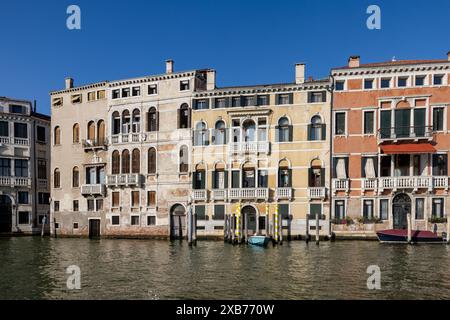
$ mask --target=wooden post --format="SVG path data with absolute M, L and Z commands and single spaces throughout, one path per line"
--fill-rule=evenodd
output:
M 276 211 L 274 215 L 274 237 L 276 242 L 278 243 L 279 239 L 279 221 L 278 212 Z
M 267 213 L 266 212 L 265 219 L 265 226 L 266 236 L 269 236 L 270 235 L 269 226 L 270 222 L 269 218 L 269 214 Z
M 407 229 L 408 227 L 407 234 L 407 240 L 410 245 L 412 241 L 412 227 L 411 214 L 409 211 L 407 214 Z
M 287 241 L 290 242 L 291 240 L 291 227 L 292 215 L 290 215 L 288 216 L 287 225 L 288 230 Z
M 306 243 L 309 243 L 309 221 L 310 217 L 308 213 L 306 216 L 306 240 L 305 238 Z
M 192 216 L 192 211 L 191 206 L 188 211 L 187 222 L 187 231 L 188 245 L 191 246 L 192 246 L 193 239 L 192 238 L 193 221 Z
M 192 231 L 193 233 L 192 238 L 194 246 L 198 245 L 197 244 L 197 214 L 195 213 L 193 213 L 192 218 L 193 216 Z
M 279 215 L 279 227 L 278 225 L 279 231 L 279 239 L 281 246 L 283 243 L 283 220 L 281 215 Z
M 231 219 L 231 240 L 234 245 L 235 241 L 236 233 L 235 226 L 236 226 L 235 223 L 235 214 L 232 214 Z
M 448 216 L 447 215 L 446 236 L 446 243 L 449 244 L 450 244 L 450 217 Z
M 315 231 L 316 237 L 316 244 L 318 245 L 320 241 L 320 227 L 319 214 L 316 213 L 316 233 Z
M 256 217 L 256 235 L 259 235 L 260 232 L 258 231 L 260 230 L 259 225 L 259 212 L 257 212 Z
M 245 243 L 247 243 L 248 237 L 248 213 L 244 213 L 244 226 L 243 224 L 244 230 L 244 238 L 243 236 Z
M 42 220 L 41 235 L 41 237 L 44 237 L 45 231 L 45 226 L 47 221 L 47 217 L 45 214 Z

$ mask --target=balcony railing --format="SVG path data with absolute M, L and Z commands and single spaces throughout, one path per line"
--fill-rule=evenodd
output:
M 431 126 L 409 126 L 405 127 L 401 127 L 381 128 L 378 134 L 380 140 L 395 140 L 418 139 L 431 139 L 433 132 Z
M 240 143 L 230 143 L 229 146 L 229 152 L 233 154 L 250 153 L 263 153 L 268 154 L 270 151 L 270 143 L 268 142 L 242 142 Z
M 349 179 L 333 179 L 333 193 L 336 193 L 336 191 L 343 191 L 348 192 L 349 190 Z
M 207 201 L 207 190 L 193 190 L 191 194 L 192 194 L 192 200 L 197 201 Z
M 324 187 L 309 187 L 308 190 L 308 197 L 310 200 L 321 199 L 323 199 L 322 200 L 326 198 L 326 188 Z
M 86 150 L 99 149 L 101 149 L 106 148 L 107 144 L 107 139 L 87 139 L 82 141 L 83 148 Z
M 362 189 L 363 191 L 368 190 L 377 190 L 378 184 L 378 179 L 374 178 L 367 178 L 362 180 Z
M 144 142 L 148 139 L 146 139 L 147 135 L 144 133 L 129 133 L 127 134 L 122 134 L 112 135 L 109 139 L 109 140 L 111 144 L 130 143 L 139 143 Z
M 227 198 L 227 189 L 213 189 L 212 192 L 212 200 L 215 201 L 219 201 L 226 200 Z
M 289 199 L 289 201 L 292 197 L 292 188 L 290 187 L 283 187 L 281 188 L 277 188 L 276 191 L 276 198 L 279 199 Z
M 106 186 L 103 184 L 95 184 L 91 185 L 82 185 L 81 188 L 81 194 L 85 196 L 97 196 L 95 195 L 103 196 L 103 198 L 106 194 Z
M 31 180 L 30 178 L 22 177 L 0 177 L 0 186 L 11 187 L 31 187 Z
M 448 191 L 449 181 L 449 176 L 439 177 L 430 177 L 418 176 L 416 177 L 388 177 L 380 178 L 378 183 L 379 185 L 379 191 L 383 192 L 382 191 L 386 189 L 391 189 L 395 191 L 398 189 L 413 189 L 415 192 L 419 189 L 427 189 L 430 191 L 437 188 L 443 188 Z
M 135 186 L 140 184 L 140 175 L 138 174 L 119 174 L 115 175 L 108 175 L 106 180 L 106 184 L 111 187 L 128 186 Z
M 12 145 L 29 146 L 30 144 L 29 140 L 28 138 L 24 138 L 6 137 L 0 137 L 0 144 L 8 145 Z
M 229 192 L 229 198 L 233 200 L 239 199 L 243 199 L 264 200 L 268 200 L 269 193 L 269 189 L 267 188 L 247 188 L 243 189 L 230 189 Z

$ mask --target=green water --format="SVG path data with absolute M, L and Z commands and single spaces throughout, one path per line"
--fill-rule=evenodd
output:
M 266 249 L 242 246 L 233 246 L 219 242 L 199 242 L 197 247 L 191 248 L 185 243 L 163 241 L 123 240 L 44 239 L 36 238 L 0 238 L 0 299 L 354 299 L 450 299 L 450 247 L 443 245 L 408 246 L 404 245 L 383 245 L 376 242 L 364 242 L 348 241 L 307 245 L 303 242 L 293 242 Z M 66 267 L 77 264 L 81 270 L 81 290 L 68 290 L 66 284 L 67 280 Z M 378 265 L 381 270 L 381 290 L 367 290 L 368 265 Z

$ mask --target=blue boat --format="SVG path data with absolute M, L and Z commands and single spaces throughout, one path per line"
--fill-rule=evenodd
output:
M 251 236 L 250 238 L 249 236 L 248 242 L 249 244 L 257 246 L 266 247 L 271 240 L 271 238 L 264 236 Z

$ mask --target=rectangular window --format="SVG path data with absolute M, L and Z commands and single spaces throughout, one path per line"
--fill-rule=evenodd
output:
M 380 202 L 380 206 L 379 211 L 380 209 L 379 216 L 382 221 L 383 220 L 388 220 L 389 212 L 389 200 L 387 199 L 381 199 Z
M 240 107 L 241 105 L 241 101 L 240 97 L 233 97 L 232 100 L 232 107 Z
M 60 202 L 58 201 L 54 201 L 54 210 L 55 212 L 59 212 L 60 210 Z
M 30 221 L 29 216 L 29 212 L 20 211 L 18 215 L 19 220 L 18 223 L 20 225 L 28 225 Z
M 28 128 L 27 124 L 21 123 L 14 123 L 14 137 L 17 138 L 27 139 L 28 137 Z
M 262 106 L 269 105 L 269 95 L 259 95 L 257 98 L 258 101 L 257 102 L 258 106 Z
M 415 205 L 416 205 L 415 212 L 415 219 L 418 220 L 423 220 L 424 218 L 424 198 L 416 198 Z
M 310 208 L 309 217 L 310 220 L 315 220 L 317 215 L 319 215 L 319 219 L 321 219 L 322 213 L 322 205 L 320 204 L 310 204 Z
M 415 79 L 415 85 L 418 86 L 424 86 L 425 84 L 425 78 L 427 77 L 423 76 L 416 76 Z
M 156 192 L 154 191 L 148 191 L 147 194 L 147 206 L 153 208 L 156 206 Z
M 59 107 L 63 105 L 63 98 L 61 97 L 57 98 L 53 98 L 52 103 L 53 107 Z
M 398 87 L 406 87 L 407 85 L 408 77 L 399 77 L 398 80 Z
M 443 85 L 443 81 L 444 75 L 434 75 L 433 82 L 434 85 Z
M 365 79 L 364 82 L 364 89 L 373 89 L 373 87 L 374 79 Z
M 308 103 L 321 103 L 326 102 L 326 91 L 320 91 L 318 92 L 309 92 L 308 95 Z
M 131 194 L 131 205 L 134 209 L 135 208 L 139 207 L 140 204 L 139 199 L 139 191 L 132 191 Z
M 189 80 L 182 80 L 184 81 L 180 81 L 180 91 L 186 91 L 190 89 L 190 84 Z
M 447 176 L 447 165 L 447 154 L 434 154 L 432 155 L 433 175 L 436 176 Z
M 205 215 L 206 210 L 205 206 L 195 206 L 195 212 L 197 216 L 197 220 L 206 220 L 206 213 Z
M 290 208 L 289 204 L 280 204 L 278 205 L 280 218 L 284 220 L 289 219 L 290 213 Z
M 76 94 L 71 96 L 71 100 L 72 104 L 78 104 L 82 103 L 82 95 L 80 94 Z
M 418 109 L 414 109 L 414 132 L 417 137 L 424 137 L 426 132 L 425 117 L 426 119 L 426 110 L 425 108 L 422 108 Z
M 232 171 L 232 188 L 236 189 L 239 188 L 240 188 L 240 172 L 236 170 Z
M 11 103 L 10 108 L 10 113 L 19 114 L 25 114 L 26 112 L 26 107 L 21 105 L 12 105 Z
M 139 87 L 133 87 L 132 90 L 132 95 L 133 97 L 138 96 L 142 95 L 141 94 L 141 88 Z
M 50 194 L 48 193 L 38 193 L 38 204 L 40 204 L 49 205 L 50 203 Z
M 18 203 L 21 204 L 29 204 L 29 194 L 30 193 L 26 192 L 19 191 L 18 194 Z
M 374 132 L 374 111 L 368 111 L 364 112 L 364 134 L 373 134 Z
M 432 199 L 432 216 L 438 218 L 443 218 L 444 216 L 444 199 L 442 198 L 436 198 Z
M 444 129 L 444 108 L 440 107 L 433 109 L 433 131 L 443 131 Z
M 194 109 L 197 110 L 202 110 L 209 109 L 209 107 L 208 100 L 204 99 L 200 99 L 202 100 L 195 100 L 194 105 Z
M 156 84 L 152 84 L 154 85 L 149 85 L 148 88 L 148 95 L 156 95 L 158 93 L 158 89 Z
M 380 87 L 383 88 L 390 88 L 391 78 L 382 78 L 381 81 Z
M 73 229 L 78 229 L 79 228 L 79 224 L 77 223 L 73 223 Z
M 39 126 L 37 126 L 37 141 L 45 143 L 46 141 L 46 131 L 45 127 Z
M 130 97 L 130 88 L 123 88 L 122 91 L 122 98 L 125 98 Z
M 46 180 L 47 178 L 47 170 L 46 161 L 44 160 L 38 160 L 38 179 Z
M 384 110 L 386 111 L 381 111 L 380 116 L 381 117 L 380 122 L 380 130 L 381 138 L 383 139 L 390 138 L 391 136 L 391 111 L 389 110 Z
M 103 99 L 105 99 L 106 95 L 106 94 L 105 90 L 100 90 L 98 91 L 97 92 L 97 98 L 98 100 Z
M 15 162 L 15 176 L 18 177 L 28 177 L 28 160 L 20 160 L 16 159 Z
M 364 200 L 363 203 L 363 217 L 366 219 L 371 219 L 374 217 L 373 212 L 373 200 Z
M 292 104 L 293 102 L 293 95 L 292 93 L 290 94 L 281 94 L 277 95 L 277 104 L 279 105 L 283 105 Z
M 91 212 L 94 211 L 95 211 L 95 203 L 94 199 L 88 199 L 87 202 L 87 210 Z
M 139 226 L 140 224 L 139 218 L 141 217 L 137 216 L 131 216 L 131 225 L 134 226 Z
M 213 219 L 216 220 L 224 220 L 225 214 L 225 206 L 223 205 L 215 205 L 214 208 L 214 215 Z
M 147 216 L 147 225 L 150 226 L 156 225 L 156 217 L 154 216 Z
M 258 173 L 258 187 L 261 188 L 268 188 L 268 171 L 266 170 L 259 170 Z
M 79 210 L 79 201 L 77 200 L 73 200 L 73 210 L 74 212 L 78 212 Z
M 227 99 L 225 98 L 216 98 L 215 101 L 215 106 L 213 107 L 218 108 L 226 108 L 227 106 Z
M 335 219 L 340 220 L 341 220 L 345 219 L 345 201 L 343 200 L 336 200 L 335 203 Z
M 243 99 L 243 106 L 255 106 L 255 97 L 253 96 L 244 96 Z
M 0 136 L 5 137 L 9 137 L 9 123 L 6 121 L 0 121 Z
M 408 137 L 410 136 L 411 116 L 411 110 L 409 109 L 405 109 L 403 110 L 395 110 L 395 131 L 396 137 L 400 138 L 404 137 Z
M 120 89 L 115 89 L 117 90 L 113 90 L 112 93 L 112 99 L 116 99 L 120 98 Z
M 345 81 L 336 81 L 335 86 L 335 91 L 343 91 L 344 89 Z
M 120 197 L 119 192 L 112 192 L 112 207 L 115 208 L 119 207 L 120 205 Z
M 120 225 L 120 216 L 112 216 L 111 219 L 111 224 L 114 225 Z
M 339 112 L 335 114 L 335 134 L 338 135 L 345 135 L 346 133 L 346 114 L 343 112 Z
M 96 98 L 96 92 L 94 91 L 92 92 L 88 92 L 88 101 L 94 101 Z
M 102 211 L 103 209 L 103 199 L 97 199 L 96 202 L 96 211 Z
M 3 177 L 10 177 L 11 175 L 11 161 L 10 159 L 0 158 L 0 176 Z

